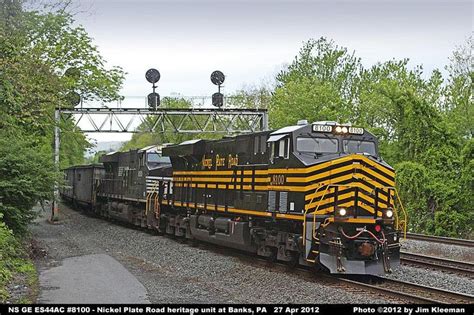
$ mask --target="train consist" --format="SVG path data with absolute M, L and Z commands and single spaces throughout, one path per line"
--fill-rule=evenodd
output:
M 208 242 L 246 251 L 291 264 L 311 265 L 337 274 L 364 274 L 377 275 L 387 273 L 400 264 L 400 238 L 406 229 L 406 214 L 398 204 L 394 180 L 394 170 L 379 156 L 377 139 L 366 130 L 333 122 L 318 122 L 309 124 L 301 120 L 297 125 L 276 130 L 223 138 L 219 140 L 191 140 L 179 144 L 113 153 L 102 156 L 99 164 L 72 167 L 65 170 L 66 184 L 61 192 L 62 198 L 84 207 L 104 217 L 111 218 L 191 240 Z

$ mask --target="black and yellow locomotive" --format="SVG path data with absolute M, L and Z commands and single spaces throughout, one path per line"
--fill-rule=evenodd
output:
M 106 172 L 97 179 L 94 211 L 166 233 L 194 240 L 200 240 L 251 252 L 271 259 L 322 267 L 332 273 L 357 274 L 384 274 L 399 264 L 400 237 L 406 228 L 406 213 L 398 205 L 394 179 L 394 171 L 378 154 L 377 139 L 364 129 L 330 122 L 301 123 L 274 131 L 226 137 L 219 140 L 194 140 L 167 146 L 153 153 L 159 155 L 159 163 L 152 166 L 147 163 L 147 150 L 119 153 L 115 159 L 109 155 L 101 158 Z M 119 188 L 109 188 L 113 180 Z M 119 158 L 125 154 L 129 155 L 128 160 Z M 130 153 L 137 156 L 131 161 Z M 143 188 L 137 188 L 140 181 Z

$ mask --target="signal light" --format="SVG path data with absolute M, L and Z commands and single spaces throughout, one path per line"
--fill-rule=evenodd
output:
M 378 232 L 382 231 L 381 230 L 381 226 L 380 225 L 376 225 L 375 227 L 375 231 Z
M 212 97 L 212 105 L 217 107 L 219 108 L 223 106 L 224 102 L 224 95 L 220 92 L 222 83 L 225 81 L 225 76 L 221 71 L 217 70 L 213 72 L 212 71 L 210 79 L 211 78 L 212 83 L 218 86 L 218 92 L 213 94 Z

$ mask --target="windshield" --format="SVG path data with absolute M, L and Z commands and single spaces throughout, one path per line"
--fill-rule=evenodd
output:
M 344 140 L 344 152 L 349 153 L 367 153 L 371 155 L 375 156 L 377 155 L 375 145 L 375 143 L 371 141 L 353 140 Z
M 170 163 L 170 161 L 169 157 L 164 157 L 157 153 L 148 153 L 147 156 L 147 162 L 150 163 Z
M 338 139 L 320 138 L 299 137 L 297 140 L 297 151 L 301 152 L 322 153 L 334 153 L 338 152 Z

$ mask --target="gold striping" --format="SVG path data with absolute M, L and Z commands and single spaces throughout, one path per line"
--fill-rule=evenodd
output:
M 232 207 L 228 207 L 228 212 L 236 214 L 244 214 L 258 216 L 267 217 L 271 217 L 274 213 L 260 211 L 241 209 L 237 209 Z M 277 213 L 275 217 L 282 219 L 286 219 L 304 221 L 303 214 L 285 214 Z M 375 219 L 357 218 L 349 218 L 344 222 L 355 223 L 375 223 Z M 189 206 L 191 207 L 204 209 L 204 204 L 199 203 L 196 205 L 190 201 Z M 183 206 L 187 206 L 188 204 L 187 202 L 175 201 L 175 205 Z M 211 205 L 207 204 L 206 210 L 211 211 L 215 211 L 215 205 Z M 217 209 L 218 212 L 225 212 L 225 207 L 221 206 L 218 206 Z M 162 203 L 166 206 L 170 200 L 163 200 Z M 332 218 L 328 218 L 331 220 Z

